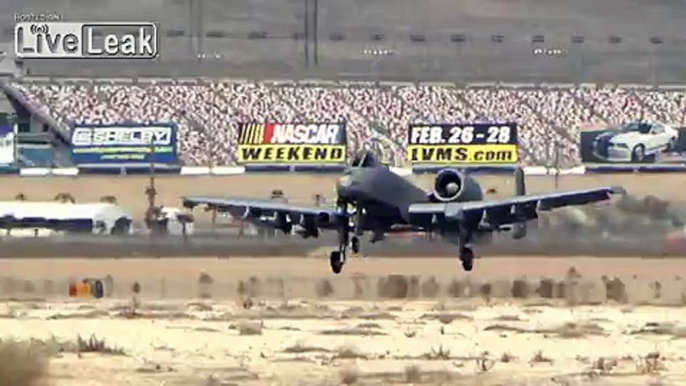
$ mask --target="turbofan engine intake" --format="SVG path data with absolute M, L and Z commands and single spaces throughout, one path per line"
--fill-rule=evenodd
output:
M 479 200 L 483 198 L 479 184 L 470 177 L 456 170 L 448 169 L 444 169 L 437 174 L 434 183 L 433 197 L 434 201 L 442 202 L 467 201 Z

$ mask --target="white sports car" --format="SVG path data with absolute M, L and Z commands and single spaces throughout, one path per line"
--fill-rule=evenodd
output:
M 670 126 L 661 123 L 653 122 L 649 123 L 643 122 L 633 122 L 625 125 L 616 131 L 610 131 L 602 134 L 594 139 L 593 148 L 594 155 L 598 158 L 608 162 L 632 162 L 637 163 L 646 162 L 648 158 L 652 158 L 660 152 L 668 152 L 674 149 L 678 136 L 678 131 Z

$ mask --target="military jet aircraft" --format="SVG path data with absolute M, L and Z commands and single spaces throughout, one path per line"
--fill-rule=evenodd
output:
M 336 185 L 337 196 L 336 207 L 308 207 L 273 201 L 248 198 L 183 197 L 183 205 L 189 209 L 201 204 L 258 223 L 268 223 L 286 234 L 291 234 L 295 224 L 301 228 L 297 233 L 306 238 L 319 236 L 320 230 L 334 230 L 338 232 L 338 248 L 330 252 L 330 267 L 335 274 L 340 273 L 346 261 L 348 246 L 354 254 L 360 251 L 360 237 L 366 231 L 372 234 L 370 244 L 383 240 L 386 233 L 409 231 L 433 232 L 459 247 L 459 257 L 465 271 L 472 271 L 474 256 L 472 244 L 491 243 L 493 232 L 512 231 L 515 239 L 526 237 L 526 221 L 536 219 L 539 212 L 566 206 L 587 204 L 607 200 L 614 194 L 625 193 L 622 187 L 607 187 L 527 195 L 523 170 L 519 167 L 515 172 L 515 196 L 504 199 L 485 200 L 480 185 L 470 176 L 461 170 L 446 168 L 437 173 L 431 191 L 425 191 L 383 165 L 370 153 L 362 153 L 355 158 Z M 273 220 L 263 220 L 266 216 L 272 216 Z M 349 209 L 354 206 L 354 213 Z

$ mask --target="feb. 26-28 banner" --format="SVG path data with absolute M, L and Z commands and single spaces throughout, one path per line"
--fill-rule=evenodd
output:
M 317 164 L 322 165 L 341 164 L 346 162 L 347 144 L 346 127 L 345 123 L 304 123 L 300 124 L 280 123 L 245 123 L 240 126 L 239 131 L 237 159 L 239 164 L 285 164 Z
M 78 125 L 73 128 L 71 137 L 72 161 L 78 165 L 131 164 L 177 164 L 177 129 L 174 123 L 161 123 L 148 125 L 138 124 L 91 125 Z
M 505 123 L 480 123 L 458 124 L 409 124 L 407 152 L 408 160 L 413 164 L 477 164 L 481 165 L 496 164 L 510 164 L 518 162 L 518 150 L 517 127 L 516 123 L 509 122 Z

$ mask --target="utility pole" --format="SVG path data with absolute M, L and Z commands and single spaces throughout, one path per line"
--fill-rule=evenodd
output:
M 313 0 L 314 4 L 313 15 L 313 55 L 314 65 L 317 66 L 319 61 L 318 58 L 318 15 L 319 9 L 318 4 L 319 0 Z
M 304 0 L 304 13 L 303 20 L 304 26 L 303 24 L 304 32 L 304 48 L 305 66 L 309 68 L 309 41 L 310 37 L 309 24 L 309 0 Z
M 560 165 L 560 159 L 559 154 L 560 156 L 559 142 L 555 140 L 554 145 L 554 162 L 555 172 L 554 187 L 556 191 L 559 189 L 559 185 Z
M 148 208 L 145 217 L 147 227 L 151 234 L 156 234 L 157 230 L 155 226 L 157 218 L 156 197 L 157 193 L 155 185 L 155 165 L 154 161 L 155 155 L 155 150 L 154 137 L 152 137 L 150 142 L 149 165 L 149 173 L 150 177 L 149 184 L 145 191 L 148 201 Z

